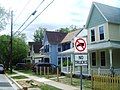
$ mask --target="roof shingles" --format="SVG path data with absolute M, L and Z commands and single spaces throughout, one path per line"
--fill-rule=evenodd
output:
M 58 44 L 63 40 L 67 33 L 58 32 L 46 31 L 47 39 L 48 37 L 48 42 L 51 44 Z
M 62 43 L 69 42 L 82 30 L 78 29 L 80 30 L 71 31 L 73 32 L 68 33 L 65 37 L 61 42 Z
M 94 2 L 95 6 L 96 4 L 97 6 L 102 13 L 108 21 L 109 22 L 113 23 L 120 24 L 120 8 L 115 7 L 107 5 L 106 5 L 99 3 Z

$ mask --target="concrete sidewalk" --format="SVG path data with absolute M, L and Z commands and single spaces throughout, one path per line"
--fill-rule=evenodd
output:
M 43 82 L 44 83 L 58 88 L 64 90 L 78 90 L 80 89 L 73 86 L 68 85 L 58 82 L 53 81 L 45 78 L 43 77 L 32 76 L 28 74 L 26 74 L 13 70 L 13 72 L 17 73 L 19 75 L 23 75 L 31 79 L 39 82 Z

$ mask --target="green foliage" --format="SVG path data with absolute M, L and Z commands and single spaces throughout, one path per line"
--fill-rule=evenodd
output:
M 44 84 L 40 86 L 40 89 L 43 90 L 62 90 L 55 87 L 45 84 Z
M 13 79 L 25 79 L 28 78 L 22 75 L 18 76 L 12 76 Z
M 57 31 L 66 33 L 70 32 L 70 29 L 66 27 L 67 28 L 61 28 Z
M 11 14 L 4 9 L 5 8 L 0 7 L 0 30 L 6 29 L 5 28 L 6 24 L 7 25 L 10 15 Z
M 43 38 L 44 34 L 43 36 L 44 31 L 46 31 L 46 28 L 42 28 L 40 27 L 35 31 L 34 36 L 34 41 L 37 42 L 41 42 Z
M 24 41 L 26 40 L 26 34 L 24 33 L 22 33 L 18 35 L 14 35 L 14 37 L 19 38 Z M 19 31 L 18 32 L 19 34 Z
M 19 38 L 15 38 L 14 36 L 13 40 L 12 44 L 13 42 L 13 49 L 12 53 L 13 51 L 12 58 L 13 58 L 12 63 L 14 65 L 18 62 L 19 62 L 25 58 L 27 57 L 28 51 L 28 47 L 26 43 L 21 39 Z M 2 35 L 1 37 L 0 35 L 0 63 L 2 63 L 6 66 L 4 67 L 7 67 L 9 66 L 10 56 L 10 36 L 6 35 Z
M 63 66 L 67 66 L 67 60 L 64 60 L 63 62 Z M 70 66 L 72 64 L 70 60 L 68 60 L 68 66 Z
M 77 30 L 77 27 L 72 25 L 70 27 L 62 28 L 61 28 L 57 30 L 59 32 L 68 33 L 72 31 Z

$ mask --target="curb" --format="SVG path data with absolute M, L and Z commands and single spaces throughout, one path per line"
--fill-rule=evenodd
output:
M 12 83 L 16 83 L 15 84 L 19 89 L 16 90 L 24 90 L 22 86 L 16 82 L 16 81 L 6 74 L 5 73 L 6 77 L 8 77 L 8 78 Z

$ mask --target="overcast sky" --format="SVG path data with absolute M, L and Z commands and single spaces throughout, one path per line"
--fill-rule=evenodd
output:
M 23 33 L 25 33 L 27 37 L 27 41 L 32 41 L 33 37 L 33 35 L 35 31 L 38 27 L 43 27 L 48 29 L 46 30 L 54 30 L 63 27 L 69 27 L 71 25 L 75 25 L 79 27 L 82 27 L 86 22 L 90 8 L 93 1 L 98 2 L 109 5 L 117 7 L 120 7 L 120 0 L 56 0 L 38 17 L 26 30 L 25 29 Z M 7 10 L 13 10 L 14 16 L 14 32 L 18 29 L 27 18 L 36 8 L 42 0 L 0 0 L 0 6 L 4 7 Z M 44 0 L 44 1 L 37 10 L 37 13 L 29 19 L 27 23 L 19 30 L 21 30 L 33 19 L 53 0 Z M 11 32 L 1 31 L 0 34 L 7 34 Z M 9 23 L 6 29 L 8 30 L 10 28 L 10 24 Z

